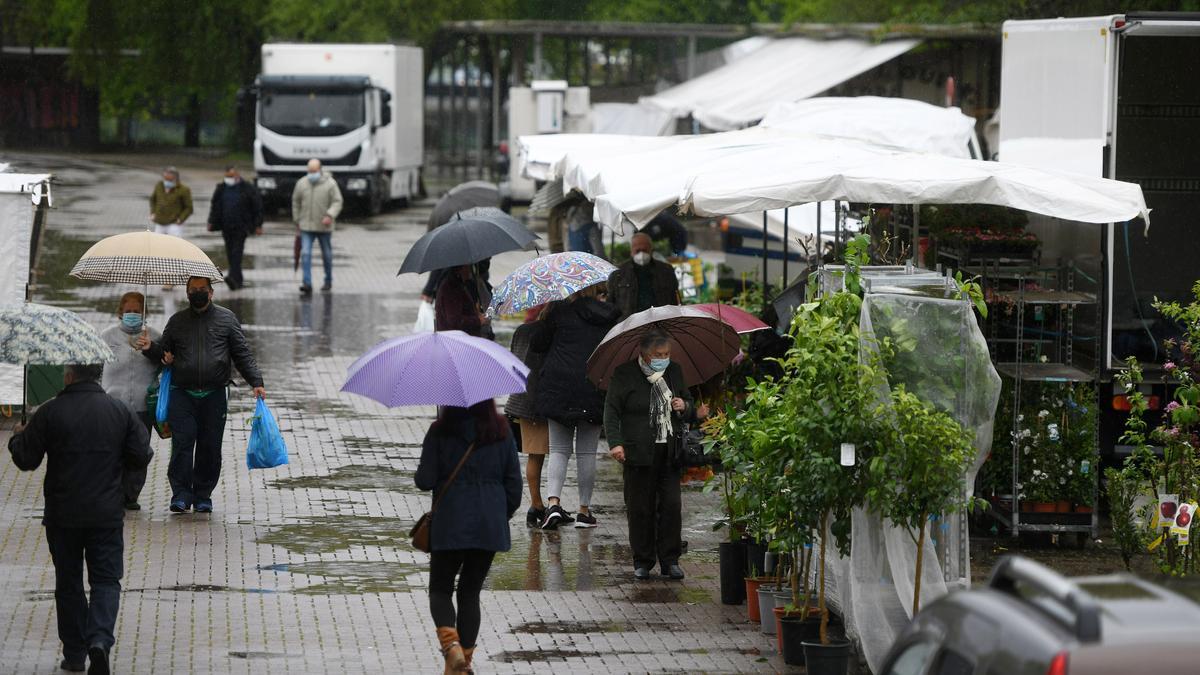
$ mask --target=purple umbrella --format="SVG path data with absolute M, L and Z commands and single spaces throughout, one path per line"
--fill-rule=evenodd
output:
M 347 380 L 341 390 L 370 398 L 390 407 L 413 405 L 441 405 L 465 407 L 496 396 L 526 391 L 528 368 L 508 350 L 490 340 L 469 336 L 461 331 L 443 331 L 432 333 L 422 333 L 390 339 L 379 343 L 350 366 Z

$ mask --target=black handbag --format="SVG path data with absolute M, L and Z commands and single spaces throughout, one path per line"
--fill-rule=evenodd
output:
M 684 422 L 680 435 L 671 437 L 674 445 L 676 465 L 682 468 L 691 468 L 712 465 L 716 459 L 709 455 L 705 446 L 703 432 L 699 429 L 694 429 L 688 424 Z

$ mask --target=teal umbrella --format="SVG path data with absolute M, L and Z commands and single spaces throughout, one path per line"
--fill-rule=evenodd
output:
M 113 353 L 93 327 L 73 312 L 55 307 L 33 303 L 0 307 L 0 362 L 25 366 L 43 365 L 96 364 L 113 360 Z M 23 404 L 22 423 L 26 419 Z

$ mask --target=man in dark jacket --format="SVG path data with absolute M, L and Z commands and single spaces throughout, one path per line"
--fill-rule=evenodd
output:
M 218 481 L 221 461 L 221 447 L 227 407 L 226 385 L 231 379 L 231 360 L 258 398 L 266 397 L 262 377 L 236 316 L 229 309 L 212 303 L 213 290 L 209 278 L 193 277 L 186 284 L 190 307 L 175 313 L 167 323 L 160 341 L 154 342 L 143 336 L 137 343 L 147 358 L 172 365 L 172 378 L 168 403 L 168 422 L 172 430 L 172 453 L 168 472 L 173 494 L 170 506 L 172 512 L 183 513 L 194 505 L 197 513 L 210 513 L 213 508 L 211 495 Z
M 652 241 L 649 235 L 639 232 L 633 236 L 631 243 L 632 258 L 610 274 L 608 282 L 609 301 L 620 310 L 622 320 L 635 313 L 652 307 L 679 304 L 678 281 L 672 265 L 652 259 Z
M 85 659 L 91 659 L 91 673 L 108 673 L 108 655 L 115 642 L 114 632 L 123 566 L 124 473 L 145 469 L 152 455 L 147 429 L 126 404 L 106 394 L 99 383 L 102 365 L 67 366 L 64 377 L 65 388 L 33 415 L 27 427 L 18 426 L 8 444 L 14 463 L 23 471 L 34 471 L 46 456 L 47 468 L 44 484 L 44 524 L 56 575 L 55 595 L 59 636 L 63 644 L 62 670 L 84 671 Z M 91 591 L 90 600 L 83 588 L 83 567 L 85 558 Z
M 230 165 L 226 169 L 222 183 L 218 184 L 213 193 L 207 227 L 209 231 L 220 231 L 224 239 L 230 269 L 225 280 L 231 290 L 237 290 L 244 286 L 242 267 L 243 252 L 246 238 L 252 232 L 257 235 L 262 235 L 263 213 L 261 199 L 256 188 L 243 180 L 236 166 Z

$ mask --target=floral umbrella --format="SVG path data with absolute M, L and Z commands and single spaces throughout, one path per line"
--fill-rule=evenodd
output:
M 616 267 L 598 256 L 582 252 L 566 252 L 542 256 L 526 263 L 509 275 L 494 290 L 488 312 L 491 316 L 515 313 L 550 302 L 564 299 L 585 288 L 605 282 Z
M 113 360 L 114 354 L 93 327 L 73 312 L 64 309 L 33 303 L 0 307 L 0 362 L 25 366 L 36 365 L 96 364 Z M 22 423 L 26 419 L 22 403 Z

